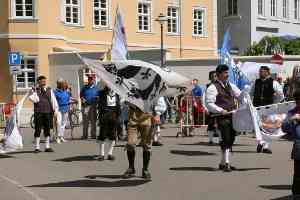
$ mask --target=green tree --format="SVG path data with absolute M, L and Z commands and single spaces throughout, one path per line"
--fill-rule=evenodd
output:
M 291 40 L 287 42 L 286 43 L 284 49 L 285 54 L 288 55 L 300 55 L 300 39 L 296 39 L 298 40 Z

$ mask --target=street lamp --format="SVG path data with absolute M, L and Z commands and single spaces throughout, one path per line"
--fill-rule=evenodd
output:
M 166 16 L 164 16 L 161 12 L 160 14 L 156 19 L 155 21 L 159 22 L 161 31 L 161 47 L 160 51 L 161 61 L 161 67 L 164 67 L 164 61 L 163 46 L 163 26 L 164 24 L 167 20 Z

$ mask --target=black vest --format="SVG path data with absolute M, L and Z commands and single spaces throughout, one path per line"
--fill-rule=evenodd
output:
M 51 88 L 48 87 L 46 90 L 40 89 L 42 88 L 37 88 L 36 91 L 39 98 L 39 102 L 35 103 L 34 104 L 34 112 L 39 113 L 52 113 L 53 111 L 52 105 L 51 102 Z
M 271 78 L 267 78 L 266 80 L 262 81 L 261 79 L 257 79 L 255 82 L 254 96 L 253 99 L 253 105 L 257 107 L 258 106 L 263 106 L 273 104 L 274 89 L 273 86 L 273 79 Z
M 227 86 L 223 87 L 221 83 L 218 81 L 217 81 L 213 83 L 215 86 L 218 92 L 218 95 L 217 95 L 215 104 L 220 107 L 228 111 L 231 111 L 236 109 L 236 104 L 235 104 L 233 92 L 229 82 Z

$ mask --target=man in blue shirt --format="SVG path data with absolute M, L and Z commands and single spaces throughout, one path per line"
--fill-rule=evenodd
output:
M 89 122 L 91 123 L 91 131 L 90 129 L 92 139 L 96 139 L 96 119 L 97 113 L 96 115 L 97 110 L 96 101 L 97 97 L 99 97 L 100 92 L 96 85 L 95 86 L 95 81 L 93 76 L 89 76 L 88 79 L 88 84 L 86 85 L 81 89 L 80 96 L 82 104 L 83 125 L 83 134 L 82 139 L 86 139 L 88 138 L 88 134 Z
M 202 90 L 198 83 L 198 79 L 193 79 L 192 86 L 193 84 L 192 95 L 192 96 L 201 97 L 202 95 Z

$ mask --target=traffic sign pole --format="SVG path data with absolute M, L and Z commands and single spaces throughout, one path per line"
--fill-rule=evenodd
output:
M 17 75 L 20 71 L 21 73 L 21 54 L 18 52 L 9 52 L 8 55 L 8 62 L 10 66 L 10 70 L 13 77 L 13 79 L 12 79 L 14 83 L 13 84 L 14 88 L 13 90 L 15 94 L 16 106 L 18 105 L 18 97 L 17 80 Z M 16 109 L 16 122 L 18 126 L 18 113 Z

